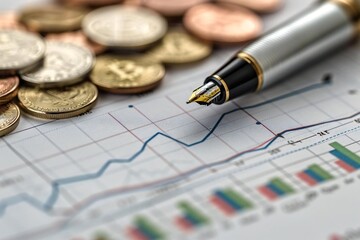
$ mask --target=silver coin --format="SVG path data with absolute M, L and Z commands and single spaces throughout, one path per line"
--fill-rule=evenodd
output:
M 16 71 L 24 69 L 31 68 L 40 63 L 44 56 L 45 52 L 45 44 L 41 37 L 35 34 L 31 33 L 14 30 L 0 30 L 0 74 L 4 75 L 11 74 L 11 75 L 16 73 Z
M 112 6 L 98 9 L 88 14 L 83 21 L 83 30 L 90 39 L 102 45 L 115 48 L 140 49 L 147 47 L 159 40 L 164 36 L 167 30 L 167 22 L 162 16 L 151 10 L 143 8 L 128 6 Z
M 74 44 L 57 41 L 46 41 L 46 51 L 44 65 L 30 72 L 20 72 L 21 79 L 32 85 L 44 88 L 61 87 L 68 86 L 82 81 L 93 68 L 95 60 L 94 54 L 89 50 Z

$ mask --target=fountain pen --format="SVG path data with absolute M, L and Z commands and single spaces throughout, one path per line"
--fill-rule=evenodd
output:
M 308 65 L 316 63 L 320 58 L 341 48 L 352 42 L 357 37 L 359 26 L 358 19 L 360 15 L 360 0 L 329 0 L 319 2 L 306 11 L 295 17 L 286 23 L 266 34 L 239 52 L 213 74 L 207 78 L 202 86 L 194 90 L 187 103 L 196 102 L 201 105 L 222 104 L 236 98 L 248 93 L 259 91 L 272 84 L 284 78 Z

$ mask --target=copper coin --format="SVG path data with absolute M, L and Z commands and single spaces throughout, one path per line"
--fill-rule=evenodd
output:
M 241 7 L 231 5 L 218 5 L 207 3 L 203 3 L 192 8 L 185 14 L 184 21 L 185 27 L 191 32 L 200 38 L 211 41 L 228 44 L 245 42 L 253 39 L 257 37 L 262 33 L 263 25 L 260 17 L 251 11 Z
M 0 29 L 6 29 L 19 30 L 23 30 L 25 29 L 23 25 L 21 25 L 18 21 L 18 15 L 14 12 L 11 11 L 7 12 L 0 12 Z
M 217 0 L 217 2 L 222 3 L 231 3 L 236 4 L 240 6 L 246 7 L 258 12 L 264 12 L 262 13 L 272 12 L 277 10 L 282 6 L 283 2 L 282 0 L 255 0 L 257 1 L 251 0 Z
M 8 77 L 10 78 L 0 79 L 0 104 L 4 104 L 10 101 L 15 97 L 16 97 L 19 85 L 19 78 L 17 77 Z
M 96 54 L 100 54 L 106 51 L 106 47 L 91 41 L 86 37 L 82 31 L 78 31 L 76 32 L 70 32 L 58 34 L 48 34 L 46 37 L 47 40 L 53 40 L 73 43 L 78 45 L 89 49 L 95 53 Z
M 184 14 L 188 9 L 198 4 L 208 2 L 208 0 L 157 0 L 143 0 L 143 4 L 147 7 L 152 9 L 166 16 L 172 16 L 170 17 L 176 16 L 180 16 Z
M 124 1 L 122 0 L 58 0 L 60 3 L 65 4 L 71 6 L 82 6 L 97 7 L 101 7 L 109 5 L 118 4 Z
M 144 0 L 124 0 L 123 3 L 124 5 L 137 6 L 141 6 L 143 1 Z

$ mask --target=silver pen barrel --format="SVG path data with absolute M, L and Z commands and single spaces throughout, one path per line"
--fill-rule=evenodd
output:
M 357 37 L 358 33 L 358 24 L 360 13 L 360 0 L 329 0 L 320 2 L 303 13 L 270 32 L 249 45 L 239 52 L 226 63 L 211 75 L 205 79 L 203 87 L 199 88 L 194 91 L 188 102 L 195 102 L 206 105 L 215 104 L 222 104 L 245 94 L 260 90 L 311 64 L 322 57 L 330 54 L 347 45 Z M 212 86 L 211 90 L 206 90 L 203 94 L 202 90 L 209 88 L 206 86 Z
M 319 4 L 297 17 L 272 31 L 242 50 L 239 54 L 240 57 L 244 58 L 257 68 L 258 74 L 262 76 L 261 83 L 258 87 L 259 90 L 283 78 L 309 64 L 320 57 L 328 54 L 348 44 L 357 36 L 355 21 L 346 5 L 341 1 L 328 1 Z M 353 4 L 357 4 L 354 0 Z

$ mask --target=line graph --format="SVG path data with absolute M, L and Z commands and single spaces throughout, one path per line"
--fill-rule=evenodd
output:
M 274 118 L 274 123 L 268 123 L 273 117 L 261 116 L 263 109 L 274 109 L 286 102 L 299 99 L 305 96 L 309 99 L 316 94 L 321 94 L 335 88 L 338 82 L 336 77 L 333 82 L 330 75 L 325 75 L 321 81 L 314 84 L 303 84 L 298 87 L 280 88 L 283 90 L 250 101 L 252 103 L 244 107 L 237 103 L 232 104 L 224 113 L 218 112 L 205 123 L 203 131 L 195 134 L 190 132 L 185 134 L 170 131 L 179 126 L 153 128 L 145 137 L 138 137 L 136 141 L 129 139 L 130 143 L 136 143 L 126 158 L 104 158 L 96 157 L 101 164 L 88 169 L 86 173 L 74 174 L 67 177 L 62 177 L 61 173 L 56 177 L 51 177 L 52 181 L 43 183 L 47 190 L 41 197 L 26 190 L 12 196 L 0 198 L 0 225 L 15 213 L 20 213 L 22 209 L 31 209 L 34 213 L 45 216 L 50 219 L 49 224 L 26 230 L 6 240 L 21 239 L 26 236 L 31 239 L 55 233 L 59 235 L 66 231 L 76 231 L 75 228 L 79 228 L 96 226 L 100 222 L 93 220 L 85 220 L 87 215 L 102 209 L 106 209 L 105 205 L 109 202 L 121 201 L 136 196 L 141 196 L 164 189 L 171 189 L 170 192 L 157 197 L 146 197 L 140 201 L 136 201 L 124 209 L 120 208 L 113 213 L 101 214 L 103 219 L 110 219 L 114 216 L 119 216 L 126 219 L 136 212 L 146 208 L 151 204 L 155 204 L 157 199 L 164 201 L 178 198 L 192 189 L 200 189 L 209 182 L 213 182 L 217 179 L 227 178 L 227 174 L 237 174 L 254 171 L 262 166 L 270 166 L 272 161 L 276 162 L 279 158 L 299 152 L 304 152 L 310 148 L 359 130 L 356 117 L 360 115 L 356 106 L 344 113 L 340 111 L 336 116 L 328 115 L 326 119 L 317 118 L 308 124 L 303 124 L 299 122 L 295 125 L 288 124 L 281 128 L 275 126 L 280 121 Z M 238 148 L 231 153 L 215 158 L 211 161 L 207 161 L 203 156 L 200 164 L 195 164 L 191 158 L 183 162 L 180 157 L 176 159 L 176 164 L 188 164 L 181 171 L 169 173 L 170 166 L 162 165 L 154 168 L 140 168 L 148 161 L 159 163 L 173 160 L 170 155 L 163 159 L 158 159 L 160 154 L 149 155 L 149 151 L 156 148 L 155 152 L 170 143 L 188 151 L 199 146 L 217 146 L 210 142 L 223 137 L 231 124 L 235 125 L 236 129 L 247 129 L 253 126 L 252 133 L 263 129 L 263 137 L 249 145 Z M 144 114 L 143 110 L 138 103 L 130 107 L 123 107 L 116 111 L 110 110 L 104 110 L 96 116 L 103 114 L 117 121 L 120 127 L 124 126 L 127 132 L 134 133 L 131 128 L 127 130 L 126 121 L 117 112 L 132 111 Z M 79 186 L 91 187 L 103 179 L 117 179 L 118 177 L 124 180 L 110 184 L 105 188 L 85 194 L 74 195 L 74 187 Z M 192 114 L 200 110 L 183 109 L 180 114 L 175 115 L 174 119 L 183 119 L 181 115 L 188 115 L 192 121 L 199 121 Z M 135 171 L 140 171 L 144 180 L 131 182 L 126 179 Z M 316 131 L 326 131 L 338 133 L 316 141 Z M 61 129 L 62 125 L 57 122 L 40 125 L 48 130 Z M 10 141 L 4 139 L 1 144 L 19 154 L 25 154 L 14 147 Z M 47 161 L 44 155 L 33 162 L 44 171 L 40 164 Z M 160 124 L 150 118 L 143 126 L 156 126 Z M 122 165 L 127 166 L 141 166 L 127 171 L 119 172 Z M 270 152 L 284 147 L 281 153 L 271 156 Z M 22 168 L 13 167 L 13 176 L 27 167 Z M 75 200 L 64 205 L 64 200 L 68 195 Z M 188 125 L 186 121 L 182 126 L 191 129 L 198 126 Z M 285 147 L 300 142 L 299 146 L 292 149 Z M 27 126 L 20 134 L 25 133 L 33 128 Z M 20 210 L 6 211 L 18 205 Z M 48 156 L 55 157 L 57 153 L 48 153 Z M 152 174 L 161 171 L 153 180 Z M 231 123 L 239 116 L 238 123 Z M 41 136 L 44 132 L 39 131 L 36 135 Z M 136 127 L 136 131 L 141 131 L 142 127 Z M 85 219 L 84 226 L 79 219 Z M 353 93 L 351 99 L 358 98 Z M 347 90 L 341 94 L 349 94 Z M 167 96 L 170 101 L 177 102 Z M 137 180 L 135 175 L 130 178 Z M 278 112 L 279 117 L 284 113 Z M 89 114 L 90 119 L 95 117 Z M 238 140 L 235 135 L 233 140 Z M 66 155 L 60 159 L 66 159 Z
M 179 144 L 190 147 L 203 143 L 211 136 L 226 116 L 238 111 L 256 108 L 271 103 L 281 100 L 306 92 L 323 87 L 330 84 L 329 78 L 327 75 L 323 81 L 280 96 L 271 99 L 257 104 L 235 109 L 222 114 L 208 133 L 201 139 L 192 143 L 187 143 L 179 140 L 162 132 L 157 132 L 144 142 L 141 148 L 128 159 L 112 159 L 107 161 L 97 172 L 83 175 L 60 179 L 53 181 L 51 194 L 44 204 L 36 199 L 24 193 L 18 195 L 7 199 L 0 202 L 0 212 L 3 216 L 7 207 L 17 204 L 21 202 L 25 202 L 42 211 L 49 213 L 59 197 L 60 192 L 59 190 L 61 186 L 89 180 L 101 177 L 112 164 L 119 164 L 133 162 L 138 156 L 142 154 L 150 142 L 156 138 L 161 136 L 169 139 Z M 315 124 L 294 129 L 285 130 L 266 142 L 255 148 L 238 154 L 224 161 L 210 164 L 183 174 L 180 178 L 196 173 L 206 168 L 229 162 L 233 159 L 250 152 L 265 150 L 276 140 L 283 135 L 289 132 L 296 131 L 347 119 L 352 118 L 360 113 L 357 113 L 352 116 L 340 119 L 332 120 L 327 122 Z M 264 147 L 260 146 L 266 144 Z M 174 182 L 174 179 L 170 180 Z

